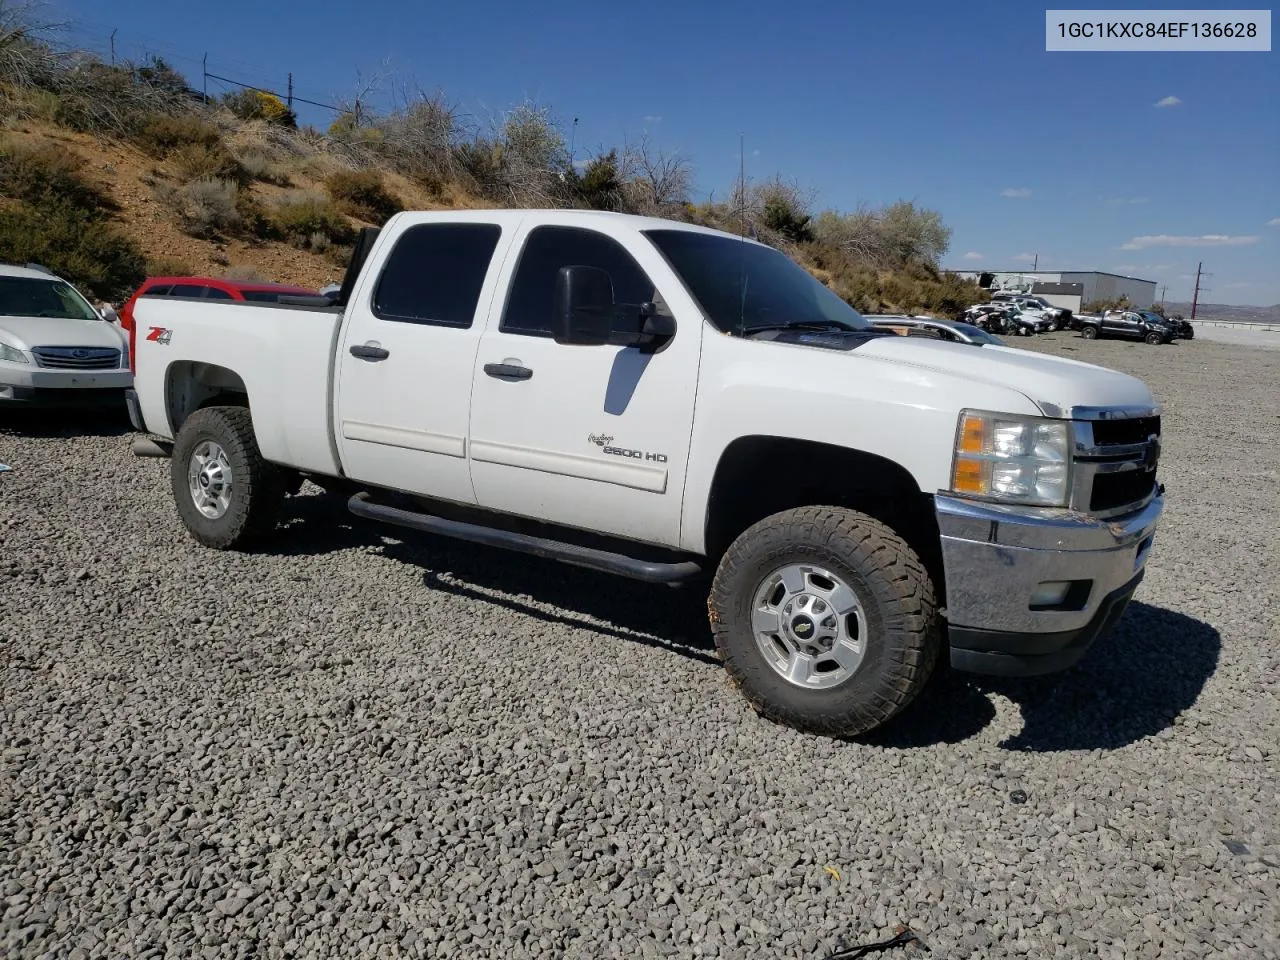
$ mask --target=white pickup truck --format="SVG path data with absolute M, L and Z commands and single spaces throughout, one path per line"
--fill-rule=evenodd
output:
M 176 509 L 195 541 L 226 550 L 272 535 L 281 501 L 307 478 L 344 495 L 359 516 L 659 583 L 709 580 L 708 613 L 715 642 L 731 676 L 759 714 L 808 732 L 851 736 L 880 725 L 913 701 L 945 652 L 956 669 L 1021 676 L 1068 668 L 1120 616 L 1143 575 L 1164 497 L 1157 482 L 1160 412 L 1142 381 L 1096 366 L 995 345 L 981 348 L 881 332 L 783 253 L 742 237 L 665 220 L 592 211 L 404 212 L 361 236 L 338 298 L 262 304 L 147 298 L 136 305 L 136 391 L 128 397 L 139 455 L 169 456 Z

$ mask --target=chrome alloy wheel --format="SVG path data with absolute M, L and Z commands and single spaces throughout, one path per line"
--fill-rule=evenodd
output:
M 771 667 L 788 682 L 806 689 L 829 689 L 849 679 L 858 669 L 863 659 L 867 641 L 866 616 L 855 591 L 839 577 L 824 568 L 808 564 L 791 564 L 778 569 L 764 578 L 754 595 L 751 612 L 753 633 L 759 650 Z
M 188 464 L 188 483 L 193 502 L 202 515 L 210 519 L 220 519 L 230 507 L 233 487 L 233 475 L 226 453 L 218 443 L 205 439 L 194 448 Z

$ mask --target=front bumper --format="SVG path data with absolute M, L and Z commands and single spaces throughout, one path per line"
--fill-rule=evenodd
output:
M 0 406 L 45 407 L 57 408 L 70 407 L 101 407 L 122 403 L 125 390 L 132 386 L 133 378 L 130 370 L 79 371 L 51 370 L 34 367 L 28 370 L 22 364 L 5 364 L 0 370 Z
M 935 500 L 946 580 L 947 612 L 952 666 L 970 672 L 1000 675 L 1031 675 L 1058 671 L 1076 664 L 1096 639 L 1119 619 L 1142 578 L 1164 503 L 1162 494 L 1130 516 L 1105 521 L 1060 509 L 1014 508 L 937 494 Z M 1070 583 L 1059 602 L 1032 607 L 1033 595 L 1043 583 Z

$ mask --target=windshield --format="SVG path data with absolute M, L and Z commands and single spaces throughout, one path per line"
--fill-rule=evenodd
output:
M 1158 314 L 1148 311 L 1142 311 L 1141 316 L 1148 322 L 1158 323 L 1162 324 L 1166 322 L 1166 319 Z
M 26 277 L 4 276 L 0 278 L 0 315 L 18 317 L 40 317 L 64 319 L 99 320 L 97 313 L 70 285 L 61 280 Z
M 870 331 L 871 325 L 842 299 L 779 250 L 750 242 L 685 230 L 657 230 L 645 231 L 668 261 L 713 324 L 721 331 L 743 334 L 770 328 L 813 325 Z

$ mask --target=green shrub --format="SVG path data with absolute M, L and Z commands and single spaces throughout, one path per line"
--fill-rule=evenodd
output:
M 386 189 L 381 173 L 371 170 L 358 171 L 339 171 L 329 176 L 326 181 L 326 189 L 342 210 L 350 215 L 375 224 L 380 224 L 402 209 L 402 204 Z
M 270 282 L 270 278 L 264 275 L 256 266 L 248 264 L 230 265 L 222 274 L 224 279 L 250 283 L 263 283 Z
M 296 129 L 297 123 L 296 116 L 278 96 L 259 90 L 245 89 L 224 95 L 221 103 L 240 119 L 247 120 L 259 119 L 274 124 Z
M 299 192 L 285 197 L 266 214 L 269 225 L 274 234 L 302 249 L 315 249 L 317 236 L 330 243 L 339 244 L 349 244 L 354 240 L 355 231 L 337 206 L 326 196 L 311 192 Z
M 134 243 L 97 217 L 64 201 L 49 201 L 38 204 L 19 203 L 0 210 L 0 261 L 21 263 L 36 262 L 45 265 L 89 295 L 109 301 L 123 299 L 132 293 L 147 275 L 146 258 Z
M 118 209 L 110 197 L 96 186 L 83 179 L 80 174 L 85 162 L 76 155 L 51 144 L 32 146 L 15 142 L 0 143 L 0 194 L 36 204 L 60 200 L 74 208 L 90 211 L 102 211 Z
M 174 116 L 154 115 L 144 123 L 136 138 L 140 147 L 150 155 L 163 159 L 179 148 L 191 145 L 199 145 L 212 150 L 222 145 L 221 135 L 216 127 L 199 117 L 191 115 Z
M 179 176 L 185 181 L 213 179 L 225 180 L 242 186 L 251 181 L 247 171 L 219 140 L 212 145 L 198 142 L 185 144 L 174 149 L 169 156 Z

